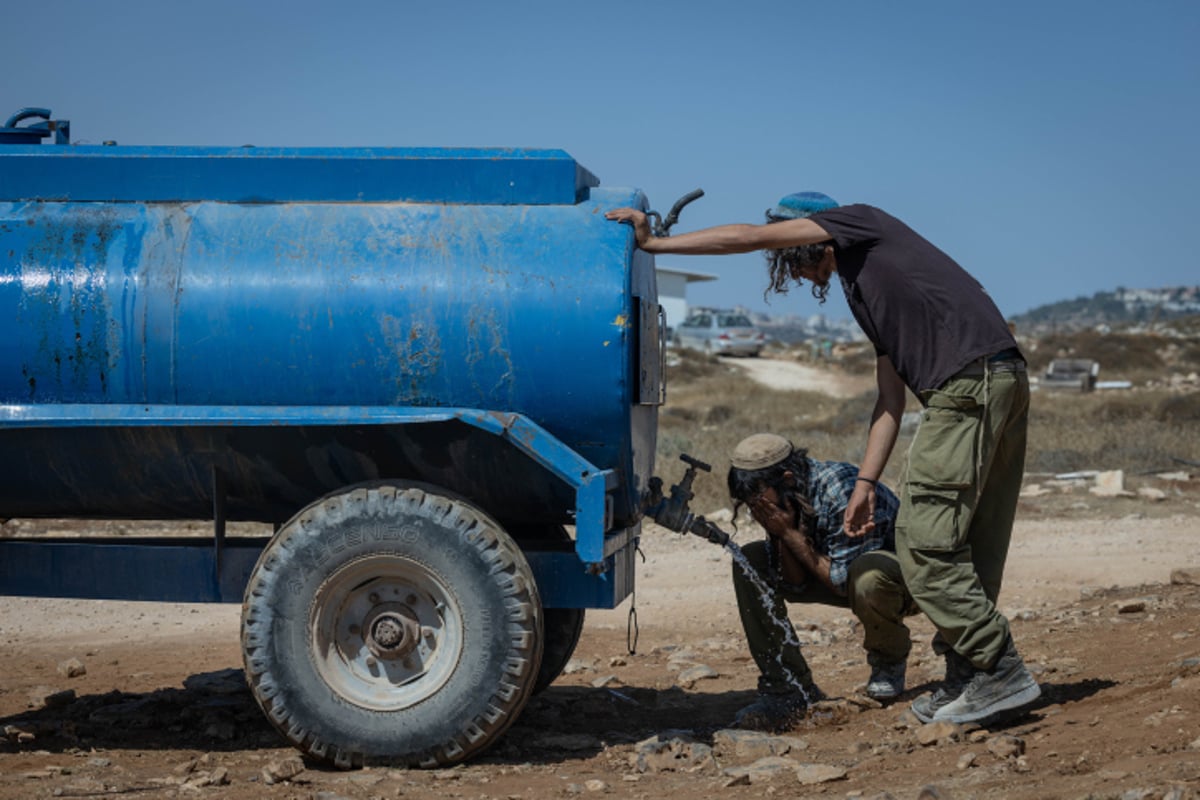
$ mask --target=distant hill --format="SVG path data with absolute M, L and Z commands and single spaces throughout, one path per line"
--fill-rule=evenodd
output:
M 1169 320 L 1200 315 L 1200 286 L 1151 289 L 1131 289 L 1120 287 L 1115 290 L 1044 305 L 1012 318 L 1020 332 L 1030 335 L 1039 335 L 1057 331 L 1085 330 L 1104 326 L 1115 329 L 1133 329 L 1157 326 Z

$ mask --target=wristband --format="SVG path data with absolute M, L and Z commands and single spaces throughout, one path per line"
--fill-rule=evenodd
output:
M 877 486 L 877 480 L 869 478 L 862 476 L 857 476 L 855 481 L 862 481 L 867 483 L 873 486 Z

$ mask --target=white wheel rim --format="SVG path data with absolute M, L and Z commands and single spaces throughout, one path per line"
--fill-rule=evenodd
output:
M 328 686 L 346 701 L 371 710 L 394 711 L 413 706 L 439 692 L 453 673 L 462 655 L 464 636 L 461 611 L 442 579 L 419 562 L 393 555 L 375 555 L 350 562 L 328 578 L 317 591 L 310 614 L 311 650 L 318 671 Z

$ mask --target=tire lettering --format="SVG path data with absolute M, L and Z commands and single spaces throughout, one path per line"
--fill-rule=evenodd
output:
M 326 545 L 331 553 L 339 553 L 346 548 L 346 537 L 344 529 L 338 528 L 333 531 L 326 540 Z

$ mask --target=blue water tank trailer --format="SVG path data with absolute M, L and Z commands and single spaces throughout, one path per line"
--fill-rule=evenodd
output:
M 0 517 L 176 520 L 213 519 L 211 538 L 0 538 L 0 594 L 243 604 L 242 637 L 246 680 L 278 731 L 311 757 L 344 767 L 367 763 L 448 764 L 482 751 L 511 724 L 531 694 L 558 676 L 578 641 L 585 608 L 613 608 L 632 591 L 641 499 L 653 467 L 658 405 L 663 401 L 663 324 L 650 256 L 636 250 L 629 227 L 605 221 L 604 209 L 646 203 L 638 191 L 607 188 L 565 153 L 557 150 L 83 146 L 69 143 L 69 126 L 43 109 L 26 109 L 0 129 Z M 270 538 L 225 536 L 229 520 L 274 523 Z

